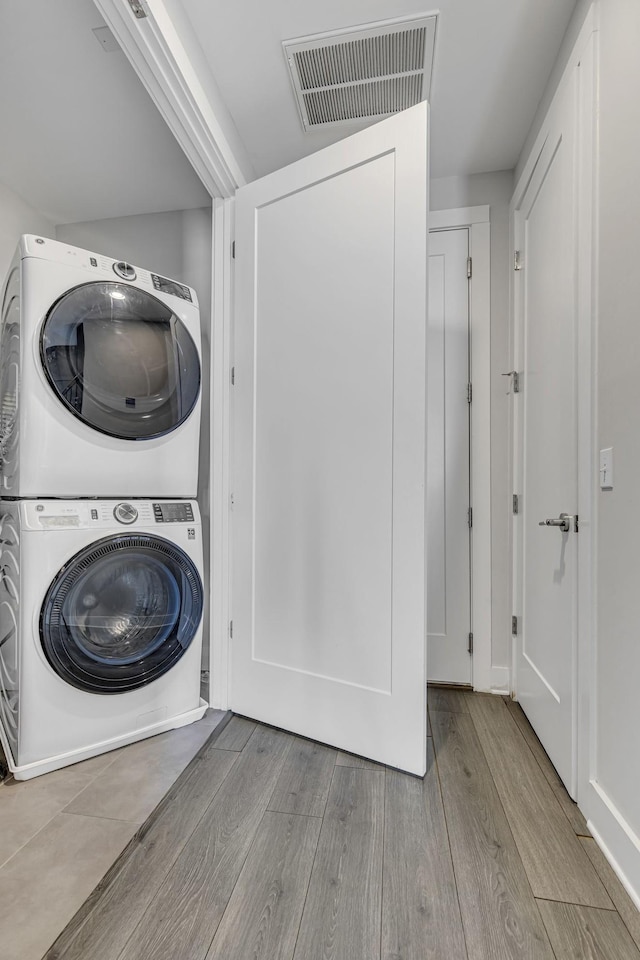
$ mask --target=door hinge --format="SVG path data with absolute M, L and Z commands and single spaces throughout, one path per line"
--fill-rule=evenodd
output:
M 515 614 L 512 617 L 512 635 L 517 637 L 518 633 L 518 618 Z
M 232 243 L 231 247 L 232 259 L 236 259 L 236 244 L 235 239 Z
M 467 278 L 470 279 L 472 278 L 472 258 L 468 256 L 467 261 Z
M 522 270 L 524 265 L 521 259 L 521 253 L 517 249 L 514 253 L 514 271 L 518 271 Z
M 468 507 L 468 527 L 471 529 L 473 526 L 473 511 L 472 507 Z
M 469 404 L 472 403 L 472 384 L 470 381 L 467 385 L 467 401 Z
M 474 637 L 473 632 L 469 632 L 468 637 L 468 653 L 471 654 L 473 653 L 473 649 Z
M 139 0 L 128 0 L 130 7 L 136 18 L 141 19 L 147 17 L 147 14 Z
M 233 637 L 233 622 L 234 621 L 230 620 L 229 625 L 229 638 L 232 639 Z
M 517 494 L 513 494 L 512 505 L 512 511 L 515 516 L 519 513 L 519 497 Z
M 234 385 L 235 383 L 235 369 L 234 365 L 231 369 L 231 385 Z

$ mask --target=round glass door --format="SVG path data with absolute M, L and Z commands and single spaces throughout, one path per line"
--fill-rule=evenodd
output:
M 92 428 L 114 437 L 130 440 L 152 439 L 171 432 L 186 420 L 196 404 L 200 387 L 200 365 L 196 346 L 184 325 L 165 303 L 143 290 L 127 284 L 107 281 L 83 284 L 65 293 L 48 311 L 41 334 L 41 358 L 46 375 L 56 395 L 69 411 Z
M 41 612 L 40 627 L 41 643 L 48 661 L 57 674 L 72 685 L 83 690 L 104 694 L 125 692 L 146 685 L 166 673 L 183 655 L 193 640 L 202 616 L 203 592 L 201 579 L 191 559 L 176 545 L 153 535 L 122 535 L 101 540 L 82 550 L 61 570 L 49 588 Z

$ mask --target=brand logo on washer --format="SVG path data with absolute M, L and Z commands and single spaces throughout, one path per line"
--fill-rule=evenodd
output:
M 191 540 L 195 540 L 196 536 L 196 533 L 195 528 L 188 528 L 188 539 Z

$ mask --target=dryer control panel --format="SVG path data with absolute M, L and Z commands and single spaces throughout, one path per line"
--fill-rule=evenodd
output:
M 118 260 L 47 238 L 25 235 L 21 239 L 21 256 L 26 257 L 35 257 L 73 266 L 85 270 L 99 280 L 114 280 L 115 276 L 126 282 L 134 282 L 139 286 L 148 288 L 152 291 L 172 295 L 185 302 L 184 307 L 191 303 L 197 307 L 198 303 L 196 292 L 185 284 L 156 274 L 122 260 Z

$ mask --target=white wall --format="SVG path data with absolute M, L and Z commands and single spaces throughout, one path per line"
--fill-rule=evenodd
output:
M 3 282 L 10 265 L 20 236 L 25 233 L 39 234 L 49 238 L 56 238 L 54 224 L 31 206 L 25 200 L 4 184 L 0 182 L 0 287 Z
M 640 423 L 638 397 L 640 377 L 640 295 L 638 283 L 638 250 L 640 246 L 640 191 L 638 187 L 638 158 L 640 154 L 640 116 L 637 110 L 637 95 L 640 88 L 640 5 L 637 0 L 608 0 L 600 5 L 600 99 L 598 421 L 596 449 L 614 446 L 614 489 L 598 494 L 597 599 L 597 626 L 596 775 L 599 787 L 636 837 L 637 847 L 635 859 L 613 850 L 640 899 L 640 753 L 637 742 L 640 729 L 640 514 L 637 495 L 640 484 Z M 612 849 L 615 843 L 613 829 L 603 822 L 603 837 Z
M 122 259 L 188 284 L 197 290 L 201 312 L 203 389 L 202 398 L 202 422 L 200 452 L 200 476 L 198 499 L 202 515 L 205 556 L 204 582 L 209 583 L 209 567 L 210 496 L 209 485 L 210 414 L 211 277 L 212 251 L 212 232 L 211 207 L 197 209 L 140 215 L 57 226 L 57 239 L 118 259 Z M 209 610 L 205 609 L 204 636 L 209 637 Z M 208 667 L 208 643 L 204 643 L 203 666 Z
M 183 276 L 176 276 L 176 272 L 182 272 L 183 246 L 183 211 L 170 211 L 74 223 L 58 224 L 57 229 L 57 239 L 113 258 L 126 260 L 181 281 Z
M 431 209 L 436 210 L 488 204 L 490 208 L 491 234 L 491 393 L 492 575 L 492 687 L 508 687 L 511 652 L 510 565 L 509 542 L 510 519 L 509 460 L 509 403 L 506 393 L 506 381 L 500 374 L 509 370 L 509 206 L 513 188 L 513 171 L 431 180 Z

